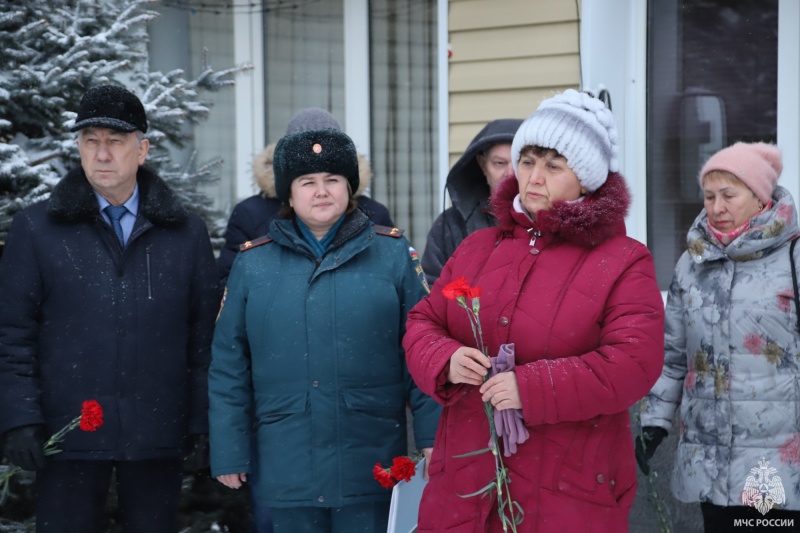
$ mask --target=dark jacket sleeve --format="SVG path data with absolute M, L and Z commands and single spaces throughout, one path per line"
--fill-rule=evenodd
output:
M 34 242 L 30 233 L 31 226 L 26 212 L 21 212 L 14 217 L 0 264 L 0 434 L 19 426 L 44 423 L 40 402 L 41 390 L 37 370 L 37 337 L 39 326 L 39 310 L 43 297 L 43 287 Z
M 415 444 L 418 449 L 432 447 L 441 411 L 441 407 L 434 399 L 420 391 L 410 374 L 405 359 L 405 353 L 401 345 L 400 349 L 403 359 L 404 376 L 407 393 L 407 400 L 413 415 L 413 427 Z M 408 265 L 403 275 L 403 307 L 401 333 L 405 334 L 405 325 L 409 311 L 421 300 L 425 298 L 429 292 L 424 276 L 418 269 L 420 261 L 406 253 Z M 403 239 L 406 246 L 411 246 L 407 241 Z
M 195 269 L 192 283 L 188 349 L 190 397 L 189 433 L 208 433 L 208 372 L 211 356 L 211 347 L 215 318 L 220 306 L 221 298 L 213 252 L 205 224 L 198 218 L 193 218 L 191 222 L 193 226 L 194 252 L 193 262 Z
M 210 452 L 212 476 L 237 473 L 251 473 L 253 437 L 253 391 L 249 344 L 245 316 L 247 296 L 245 266 L 240 266 L 247 256 L 241 255 L 232 272 L 226 290 L 224 305 L 220 311 L 214 331 L 212 347 L 212 360 L 209 370 L 209 396 Z
M 382 204 L 366 196 L 359 196 L 357 199 L 359 206 L 375 224 L 391 227 L 394 227 L 394 223 L 387 208 Z
M 422 266 L 428 283 L 431 288 L 439 277 L 446 262 L 452 255 L 458 245 L 465 238 L 465 223 L 457 209 L 450 207 L 437 217 L 428 233 L 425 250 L 422 259 Z
M 266 234 L 270 223 L 279 214 L 280 204 L 279 200 L 266 198 L 256 195 L 246 199 L 236 205 L 230 216 L 225 235 L 225 243 L 217 260 L 217 265 L 220 281 L 220 286 L 224 287 L 241 244 L 245 242 L 262 236 Z
M 234 209 L 230 216 L 225 235 L 225 242 L 223 247 L 220 252 L 217 262 L 221 286 L 225 285 L 240 245 L 255 236 L 249 234 L 248 227 L 248 217 L 247 209 L 240 203 Z

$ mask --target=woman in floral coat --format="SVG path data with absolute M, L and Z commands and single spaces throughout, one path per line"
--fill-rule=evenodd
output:
M 713 155 L 698 174 L 704 197 L 704 207 L 687 234 L 688 248 L 677 263 L 666 306 L 665 364 L 662 375 L 646 399 L 637 453 L 642 469 L 648 471 L 647 461 L 672 425 L 673 416 L 680 404 L 680 436 L 671 489 L 680 501 L 701 503 L 706 532 L 732 530 L 735 518 L 794 518 L 795 527 L 800 523 L 800 343 L 796 289 L 792 279 L 791 244 L 799 235 L 795 203 L 787 190 L 776 185 L 782 169 L 781 153 L 774 145 L 738 143 Z M 793 251 L 798 265 L 800 251 Z

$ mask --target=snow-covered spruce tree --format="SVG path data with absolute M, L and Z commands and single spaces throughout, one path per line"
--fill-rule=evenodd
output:
M 206 64 L 197 79 L 185 80 L 183 69 L 164 73 L 149 71 L 147 48 L 147 24 L 159 15 L 147 6 L 158 0 L 13 0 L 0 3 L 0 158 L 0 244 L 4 241 L 13 215 L 21 209 L 45 197 L 65 171 L 80 163 L 73 135 L 70 131 L 81 96 L 92 86 L 108 83 L 122 84 L 140 96 L 148 116 L 151 148 L 146 164 L 164 178 L 189 207 L 204 217 L 215 244 L 220 246 L 225 223 L 225 215 L 214 208 L 199 186 L 217 179 L 213 172 L 219 160 L 197 162 L 193 156 L 187 161 L 175 161 L 169 155 L 169 145 L 183 149 L 191 140 L 189 125 L 201 123 L 210 114 L 210 104 L 200 98 L 201 91 L 215 91 L 232 85 L 234 75 L 251 67 L 242 66 L 216 71 Z

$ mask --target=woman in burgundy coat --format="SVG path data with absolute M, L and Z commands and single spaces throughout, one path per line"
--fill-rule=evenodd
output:
M 636 487 L 635 465 L 628 409 L 648 392 L 659 376 L 663 362 L 664 311 L 651 256 L 644 244 L 625 236 L 624 219 L 631 200 L 624 178 L 617 173 L 617 134 L 612 113 L 588 94 L 568 90 L 544 102 L 520 127 L 511 146 L 516 178 L 505 180 L 492 199 L 500 225 L 470 234 L 448 262 L 429 296 L 409 313 L 404 345 L 410 370 L 420 389 L 444 405 L 419 515 L 419 532 L 477 533 L 502 531 L 496 497 L 462 497 L 486 486 L 495 478 L 495 461 L 491 453 L 458 457 L 487 447 L 490 431 L 481 400 L 490 402 L 497 411 L 512 409 L 521 415 L 524 428 L 510 444 L 501 438 L 505 464 L 509 471 L 511 497 L 525 511 L 518 532 L 625 532 Z M 491 366 L 489 358 L 478 350 L 465 310 L 442 294 L 443 287 L 460 276 L 482 291 L 479 314 L 488 355 L 497 355 L 500 345 L 514 343 L 516 367 L 483 381 Z

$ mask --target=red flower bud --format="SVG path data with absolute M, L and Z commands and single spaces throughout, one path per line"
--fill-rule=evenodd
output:
M 396 484 L 389 472 L 380 465 L 380 463 L 376 463 L 373 469 L 373 475 L 376 480 L 380 483 L 382 487 L 387 488 L 391 488 Z
M 468 287 L 467 293 L 466 296 L 470 298 L 478 298 L 481 296 L 482 290 L 480 287 Z
M 390 470 L 392 476 L 399 481 L 403 480 L 407 482 L 414 476 L 416 465 L 408 456 L 402 456 L 394 458 L 392 466 Z
M 83 402 L 82 406 L 80 424 L 80 429 L 84 431 L 93 432 L 99 427 L 103 425 L 103 411 L 101 405 L 95 400 L 89 400 Z
M 447 284 L 442 290 L 442 294 L 449 299 L 454 299 L 467 296 L 470 287 L 467 281 L 463 276 Z

